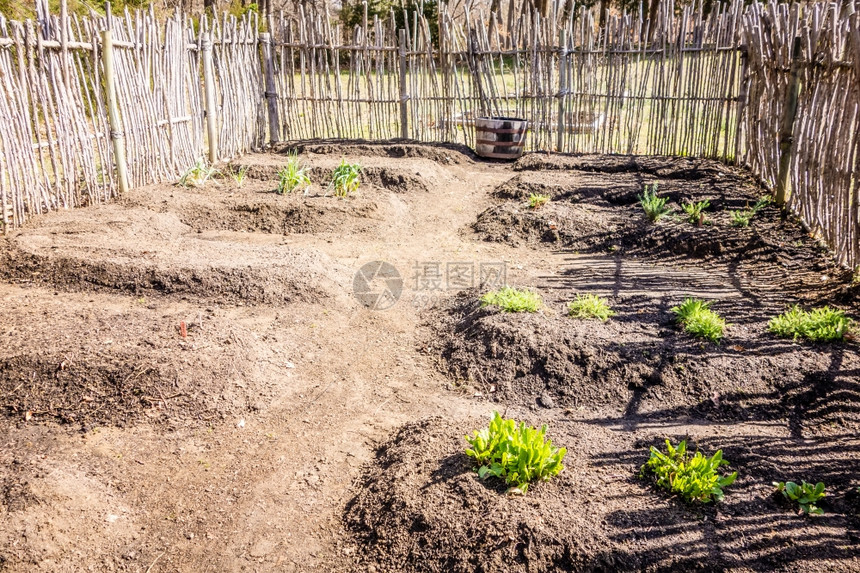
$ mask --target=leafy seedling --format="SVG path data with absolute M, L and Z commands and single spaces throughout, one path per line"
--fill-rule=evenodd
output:
M 495 411 L 489 427 L 475 432 L 472 437 L 464 436 L 470 447 L 464 451 L 480 465 L 477 470 L 479 478 L 484 479 L 491 477 L 502 479 L 509 486 L 508 493 L 526 494 L 531 481 L 547 481 L 561 472 L 564 468 L 562 462 L 566 454 L 566 448 L 553 448 L 551 440 L 546 439 L 547 426 L 543 425 L 540 430 L 511 419 L 504 419 Z
M 784 313 L 770 320 L 768 324 L 768 331 L 779 336 L 796 340 L 803 338 L 816 342 L 843 341 L 854 326 L 853 320 L 845 316 L 844 311 L 826 306 L 814 309 L 808 313 L 796 305 Z
M 294 152 L 288 155 L 287 162 L 277 173 L 278 180 L 277 193 L 282 194 L 292 193 L 294 191 L 301 188 L 307 188 L 312 183 L 307 173 L 307 168 L 300 164 L 297 153 Z
M 236 185 L 239 188 L 243 187 L 244 183 L 246 179 L 249 168 L 246 164 L 237 170 L 231 172 L 230 174 Z
M 652 186 L 646 185 L 643 194 L 638 196 L 640 204 L 649 220 L 654 224 L 663 217 L 671 214 L 672 210 L 667 205 L 668 198 L 656 196 L 658 186 L 656 183 Z
M 692 298 L 686 298 L 683 303 L 670 309 L 676 316 L 677 322 L 683 326 L 685 331 L 695 336 L 717 343 L 723 336 L 726 323 L 718 314 L 710 309 L 711 303 Z
M 343 159 L 339 166 L 334 170 L 330 186 L 334 191 L 335 196 L 345 198 L 350 194 L 358 190 L 360 183 L 360 175 L 362 171 L 361 165 L 357 164 L 349 164 Z
M 596 295 L 592 294 L 578 294 L 574 301 L 568 302 L 568 312 L 571 317 L 582 319 L 598 319 L 604 322 L 616 314 L 611 308 L 607 300 Z
M 732 226 L 737 227 L 748 227 L 752 218 L 754 214 L 751 210 L 734 210 L 730 212 L 731 218 L 731 222 Z
M 730 212 L 732 220 L 731 225 L 737 227 L 748 227 L 752 219 L 761 209 L 770 204 L 771 200 L 769 197 L 763 197 L 757 201 L 754 205 L 743 210 L 734 210 Z
M 819 482 L 814 485 L 804 481 L 799 485 L 794 482 L 789 481 L 787 482 L 773 482 L 777 492 L 781 492 L 787 499 L 797 502 L 803 513 L 807 515 L 812 514 L 818 515 L 823 514 L 823 510 L 815 504 L 825 497 L 825 483 Z
M 537 209 L 550 201 L 550 196 L 541 194 L 530 194 L 529 199 L 529 205 L 531 209 Z
M 527 289 L 518 289 L 508 286 L 506 286 L 498 290 L 488 292 L 481 297 L 481 306 L 495 306 L 506 312 L 537 312 L 542 306 L 542 300 L 539 294 Z
M 218 170 L 208 164 L 203 158 L 199 158 L 194 165 L 185 171 L 178 181 L 178 185 L 185 187 L 202 187 L 212 178 L 218 174 Z
M 723 488 L 733 484 L 737 477 L 737 472 L 723 477 L 718 471 L 720 467 L 729 464 L 722 457 L 722 450 L 718 450 L 712 457 L 705 457 L 698 449 L 694 455 L 690 455 L 686 448 L 687 444 L 684 440 L 675 448 L 667 438 L 666 443 L 666 454 L 651 446 L 650 451 L 650 459 L 641 467 L 640 478 L 649 473 L 654 475 L 656 485 L 670 492 L 678 494 L 687 502 L 698 501 L 704 503 L 721 501 L 724 497 Z
M 704 210 L 711 206 L 709 200 L 703 200 L 705 201 L 693 202 L 691 201 L 683 204 L 682 207 L 687 216 L 687 221 L 692 224 L 701 225 L 705 222 Z

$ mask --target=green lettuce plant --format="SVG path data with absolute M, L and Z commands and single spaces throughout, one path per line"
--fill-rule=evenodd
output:
M 529 205 L 531 209 L 536 209 L 544 205 L 550 201 L 550 196 L 542 194 L 530 194 L 529 199 Z
M 687 502 L 698 501 L 704 503 L 721 501 L 724 497 L 723 488 L 733 484 L 737 477 L 737 471 L 725 477 L 718 472 L 720 467 L 729 464 L 722 457 L 722 450 L 718 450 L 712 457 L 705 457 L 698 449 L 694 455 L 690 455 L 686 448 L 687 444 L 684 440 L 675 448 L 667 438 L 666 443 L 666 454 L 651 446 L 650 451 L 650 459 L 641 467 L 640 478 L 652 473 L 658 486 L 679 495 Z
M 509 493 L 525 494 L 531 482 L 538 481 L 546 481 L 560 473 L 564 468 L 562 462 L 566 454 L 566 448 L 553 448 L 551 440 L 546 439 L 547 426 L 543 425 L 540 430 L 511 419 L 504 419 L 495 411 L 489 427 L 475 432 L 472 437 L 464 436 L 469 445 L 465 453 L 479 464 L 478 475 L 482 480 L 491 477 L 502 479 L 510 486 Z
M 789 481 L 787 482 L 773 482 L 777 492 L 781 492 L 787 499 L 797 502 L 800 508 L 806 515 L 812 514 L 821 515 L 824 511 L 815 504 L 826 496 L 825 485 L 822 481 L 814 485 L 804 481 L 799 485 L 794 482 Z

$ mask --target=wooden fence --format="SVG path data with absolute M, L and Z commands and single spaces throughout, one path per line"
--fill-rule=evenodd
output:
M 842 263 L 860 265 L 860 230 L 857 174 L 860 170 L 860 40 L 856 13 L 836 4 L 716 4 L 707 15 L 694 7 L 677 8 L 667 0 L 654 22 L 639 13 L 612 16 L 600 30 L 591 10 L 554 11 L 544 18 L 526 2 L 511 1 L 503 14 L 471 14 L 456 22 L 441 4 L 437 37 L 431 40 L 431 23 L 414 13 L 365 18 L 362 24 L 348 31 L 326 15 L 303 11 L 260 22 L 255 14 L 194 22 L 180 13 L 160 23 L 151 12 L 126 13 L 123 17 L 49 15 L 46 0 L 39 0 L 37 22 L 0 22 L 0 192 L 4 226 L 17 226 L 37 212 L 105 201 L 118 192 L 111 139 L 125 151 L 131 187 L 172 180 L 204 156 L 225 160 L 277 141 L 316 138 L 409 139 L 474 144 L 473 118 L 484 115 L 519 116 L 530 121 L 528 149 L 567 152 L 686 155 L 709 157 L 744 165 L 777 193 L 788 189 L 788 205 L 834 248 Z M 109 129 L 102 31 L 110 29 L 114 47 L 116 99 L 122 126 Z
M 833 248 L 841 262 L 856 267 L 860 261 L 860 108 L 860 13 L 843 13 L 838 3 L 819 3 L 800 10 L 799 5 L 752 5 L 746 15 L 740 40 L 747 46 L 746 103 L 738 136 L 743 145 L 740 161 L 769 186 L 779 190 L 780 184 L 789 190 L 788 206 Z

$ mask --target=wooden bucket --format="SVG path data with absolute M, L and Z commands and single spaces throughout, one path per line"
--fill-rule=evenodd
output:
M 474 120 L 476 132 L 476 154 L 482 157 L 489 158 L 514 160 L 521 157 L 526 138 L 528 122 L 524 119 L 500 117 L 492 117 L 490 118 L 478 118 Z

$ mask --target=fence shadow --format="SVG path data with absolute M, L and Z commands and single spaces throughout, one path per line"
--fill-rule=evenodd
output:
M 726 499 L 715 505 L 688 505 L 651 485 L 644 479 L 632 478 L 648 497 L 643 501 L 631 501 L 630 508 L 610 512 L 606 518 L 609 538 L 625 548 L 620 557 L 637 569 L 660 570 L 802 570 L 811 560 L 834 571 L 853 571 L 860 557 L 856 495 L 856 477 L 860 471 L 860 440 L 853 434 L 843 434 L 815 440 L 775 437 L 771 435 L 738 434 L 700 438 L 693 444 L 709 454 L 720 448 L 739 475 L 737 482 L 726 489 Z M 823 516 L 802 517 L 795 514 L 797 508 L 773 493 L 772 481 L 803 480 L 826 483 L 828 495 L 825 499 Z M 647 459 L 647 442 L 639 449 L 594 456 L 589 462 L 596 466 L 640 465 Z M 667 436 L 679 441 L 685 436 Z M 651 445 L 659 445 L 660 439 L 653 439 Z

